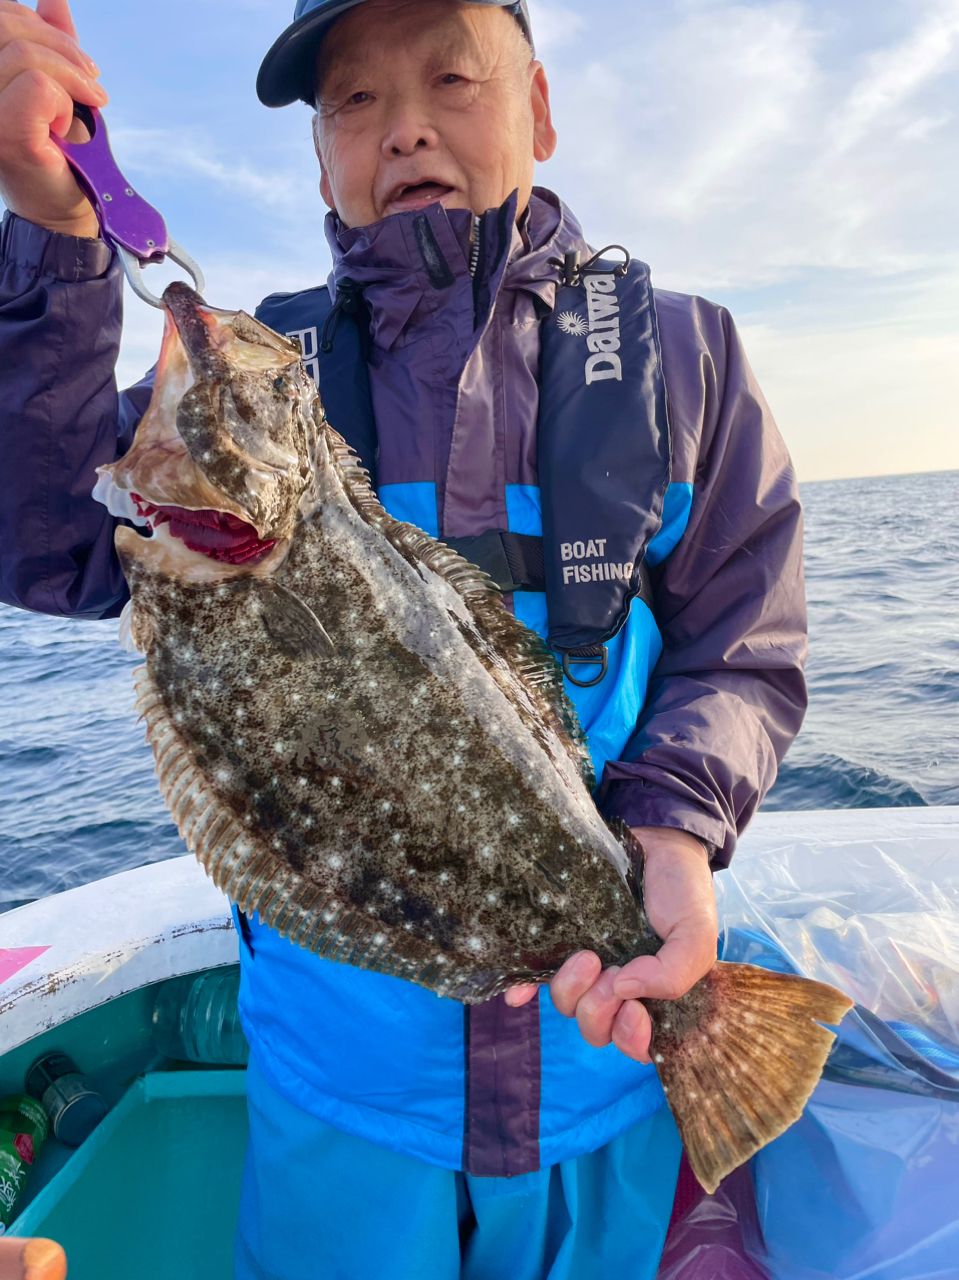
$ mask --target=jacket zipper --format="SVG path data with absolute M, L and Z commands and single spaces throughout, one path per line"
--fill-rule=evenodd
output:
M 486 267 L 486 251 L 484 218 L 477 216 L 474 225 L 474 243 L 471 255 L 470 270 L 472 278 L 474 309 L 474 329 L 479 328 L 480 318 L 479 314 L 480 294 Z

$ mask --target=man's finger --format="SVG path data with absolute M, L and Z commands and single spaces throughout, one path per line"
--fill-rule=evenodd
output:
M 77 41 L 77 34 L 70 9 L 68 0 L 38 0 L 37 7 L 37 13 L 45 21 Z
M 521 1007 L 529 1003 L 535 996 L 539 988 L 537 984 L 521 984 L 508 989 L 505 993 L 505 1002 L 511 1007 Z
M 576 1010 L 576 1019 L 583 1038 L 593 1047 L 604 1047 L 610 1043 L 614 1020 L 622 1005 L 622 1000 L 613 995 L 613 984 L 620 970 L 615 966 L 602 973 L 600 977 L 579 1001 Z
M 634 1000 L 625 1001 L 613 1022 L 612 1033 L 612 1041 L 620 1051 L 630 1058 L 643 1063 L 650 1063 L 649 1051 L 652 1029 L 648 1013 L 642 1004 Z
M 602 964 L 598 956 L 591 952 L 580 952 L 569 958 L 550 982 L 550 993 L 554 1004 L 560 1013 L 567 1017 L 573 1017 L 580 1000 L 598 979 L 602 971 Z
M 716 937 L 709 921 L 704 929 L 703 922 L 695 921 L 677 926 L 656 955 L 640 957 L 625 965 L 618 976 L 613 990 L 621 999 L 633 999 L 643 996 L 662 999 L 678 999 L 711 969 L 716 960 Z

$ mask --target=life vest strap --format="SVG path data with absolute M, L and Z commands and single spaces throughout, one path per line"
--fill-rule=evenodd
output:
M 441 539 L 452 549 L 486 573 L 504 594 L 520 591 L 545 591 L 545 577 L 543 543 L 543 537 L 505 532 L 491 531 L 478 536 Z
M 504 594 L 522 591 L 544 592 L 546 587 L 543 537 L 499 531 L 491 531 L 478 536 L 441 539 L 445 544 L 486 573 Z M 566 651 L 565 671 L 574 683 L 596 684 L 605 676 L 606 664 L 605 645 L 599 644 Z M 634 580 L 638 582 L 638 591 L 632 593 L 653 610 L 653 590 L 648 568 L 642 564 Z M 598 677 L 588 681 L 580 681 L 571 673 L 570 666 L 590 666 L 598 663 L 601 669 Z

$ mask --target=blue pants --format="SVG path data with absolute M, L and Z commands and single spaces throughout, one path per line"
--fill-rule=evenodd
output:
M 680 1154 L 679 1137 L 666 1107 L 596 1152 L 517 1178 L 479 1178 L 436 1167 L 339 1131 L 295 1107 L 269 1087 L 251 1059 L 248 1080 L 250 1131 L 236 1251 L 236 1280 L 504 1280 L 609 1280 L 654 1280 L 673 1204 Z

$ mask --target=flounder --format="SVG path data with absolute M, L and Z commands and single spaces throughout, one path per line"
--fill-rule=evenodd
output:
M 161 792 L 187 845 L 226 895 L 284 936 L 319 955 L 400 977 L 466 1003 L 487 1000 L 515 984 L 548 980 L 574 951 L 591 949 L 608 967 L 660 949 L 641 905 L 641 851 L 627 830 L 607 826 L 592 800 L 589 758 L 555 662 L 540 640 L 512 617 L 491 581 L 447 547 L 385 512 L 354 455 L 328 422 L 295 346 L 245 314 L 213 310 L 183 284 L 166 291 L 166 327 L 153 398 L 126 457 L 102 470 L 97 492 L 115 513 L 152 527 L 151 538 L 121 526 L 115 540 L 132 595 L 125 626 L 147 661 L 136 675 L 138 704 L 154 754 Z M 653 1027 L 652 1053 L 695 1172 L 706 1190 L 797 1119 L 821 1073 L 837 1024 L 852 1003 L 831 986 L 721 962 L 677 1002 L 647 1001 Z

